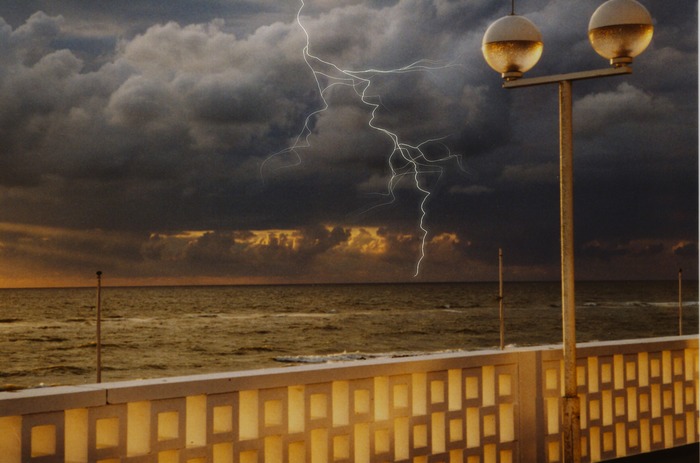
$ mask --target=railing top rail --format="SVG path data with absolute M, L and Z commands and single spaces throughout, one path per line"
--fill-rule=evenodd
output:
M 315 384 L 324 382 L 445 370 L 516 363 L 519 356 L 540 353 L 543 359 L 558 359 L 561 355 L 561 344 L 500 350 L 458 351 L 396 358 L 383 358 L 332 364 L 296 366 L 211 374 L 71 386 L 64 386 L 6 392 L 0 392 L 0 416 L 9 416 L 138 401 L 221 393 L 244 390 Z M 595 355 L 616 354 L 698 347 L 698 335 L 585 343 L 578 344 L 578 357 L 584 357 Z

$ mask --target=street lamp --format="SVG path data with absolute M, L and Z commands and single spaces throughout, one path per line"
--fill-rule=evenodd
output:
M 580 437 L 580 405 L 577 393 L 576 362 L 574 275 L 572 108 L 571 88 L 574 80 L 630 74 L 633 58 L 643 52 L 650 42 L 653 34 L 652 18 L 646 8 L 634 0 L 609 0 L 599 7 L 592 16 L 589 23 L 588 32 L 590 42 L 596 52 L 610 61 L 610 68 L 531 78 L 522 78 L 523 74 L 532 68 L 540 58 L 543 48 L 541 33 L 534 24 L 527 19 L 514 13 L 495 21 L 485 32 L 482 44 L 482 51 L 488 64 L 502 76 L 504 89 L 557 83 L 559 87 L 560 162 L 560 222 L 562 317 L 564 371 L 564 394 L 562 398 L 562 426 L 564 463 L 579 463 L 581 458 Z

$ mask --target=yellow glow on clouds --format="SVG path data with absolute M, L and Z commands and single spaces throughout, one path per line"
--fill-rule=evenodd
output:
M 268 229 L 266 230 L 251 230 L 244 232 L 236 232 L 234 236 L 237 243 L 252 246 L 278 246 L 287 247 L 293 250 L 299 250 L 302 240 L 306 239 L 303 231 L 298 229 Z M 336 246 L 337 250 L 341 252 L 356 252 L 361 254 L 376 255 L 385 253 L 387 249 L 387 237 L 381 234 L 379 227 L 357 227 L 344 229 L 351 233 L 348 240 Z M 217 233 L 213 230 L 187 230 L 172 234 L 154 233 L 150 234 L 152 239 L 158 238 L 174 245 L 176 242 L 193 244 L 207 235 Z M 413 236 L 404 234 L 395 237 L 398 241 L 411 240 Z M 334 226 L 323 227 L 329 232 L 333 230 Z
M 108 231 L 96 229 L 82 230 L 0 222 L 0 287 L 86 286 L 93 284 L 95 270 L 104 271 L 112 285 L 167 284 L 223 284 L 243 282 L 284 282 L 302 278 L 306 281 L 355 281 L 390 275 L 396 278 L 408 275 L 412 270 L 419 242 L 418 236 L 377 227 L 344 227 L 328 225 L 306 229 L 239 230 L 235 231 L 193 230 L 143 233 Z M 429 256 L 437 262 L 446 262 L 455 258 L 454 247 L 459 241 L 456 235 L 446 233 L 433 236 L 429 244 Z

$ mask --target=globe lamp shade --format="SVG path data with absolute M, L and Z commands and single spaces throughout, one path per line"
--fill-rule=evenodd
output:
M 484 35 L 482 42 L 482 52 L 487 63 L 496 71 L 500 73 L 505 80 L 514 80 L 519 78 L 536 64 L 542 55 L 543 47 L 542 36 L 538 28 L 527 18 L 517 15 L 510 15 L 499 19 L 489 26 Z
M 643 52 L 651 41 L 653 34 L 653 26 L 651 16 L 646 8 L 635 0 L 609 0 L 603 4 L 595 11 L 590 20 L 588 30 L 589 39 L 592 46 L 597 53 L 610 61 L 611 65 L 618 67 L 632 63 L 634 57 Z

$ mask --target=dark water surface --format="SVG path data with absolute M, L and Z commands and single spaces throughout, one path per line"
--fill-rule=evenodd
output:
M 251 369 L 291 364 L 463 349 L 468 350 L 493 348 L 499 346 L 498 283 L 448 283 L 434 284 L 170 287 L 102 288 L 102 381 L 112 381 Z M 95 382 L 96 292 L 93 288 L 72 289 L 0 289 L 0 388 Z M 577 342 L 678 335 L 678 281 L 648 282 L 577 282 Z M 561 343 L 560 283 L 505 283 L 506 344 L 518 346 Z M 698 282 L 683 282 L 683 314 L 684 334 L 698 334 Z

